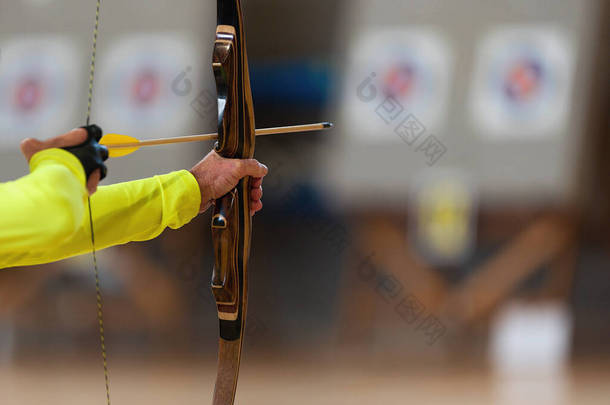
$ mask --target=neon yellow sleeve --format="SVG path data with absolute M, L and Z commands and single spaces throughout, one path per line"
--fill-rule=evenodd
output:
M 189 171 L 184 170 L 140 180 L 100 187 L 91 199 L 96 249 L 101 249 L 134 241 L 143 241 L 155 238 L 167 228 L 178 229 L 192 220 L 200 212 L 201 196 L 198 183 Z M 90 225 L 87 212 L 83 226 L 68 240 L 63 243 L 60 249 L 62 257 L 73 256 L 91 251 Z
M 79 160 L 68 152 L 58 149 L 49 149 L 36 154 L 30 161 L 31 173 L 17 181 L 0 184 L 0 268 L 46 263 L 89 252 L 91 248 L 91 241 L 85 175 Z M 176 229 L 191 221 L 198 213 L 201 201 L 199 186 L 189 171 L 180 171 L 141 180 L 100 187 L 91 200 L 96 248 L 100 249 L 133 241 L 149 240 L 157 236 L 167 227 Z
M 61 243 L 69 239 L 82 224 L 87 196 L 84 171 L 78 159 L 66 151 L 58 149 L 50 149 L 35 154 L 30 161 L 31 173 L 15 181 L 0 184 L 0 268 L 20 263 L 26 263 L 31 256 L 41 256 L 56 243 Z

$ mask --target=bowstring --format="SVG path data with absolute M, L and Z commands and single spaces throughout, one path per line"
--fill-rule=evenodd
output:
M 103 367 L 105 383 L 106 399 L 107 405 L 111 405 L 109 377 L 105 340 L 105 335 L 103 317 L 103 305 L 98 266 L 96 255 L 94 229 L 92 216 L 91 199 L 89 195 L 88 200 L 88 209 L 91 238 L 91 245 L 94 270 L 96 297 L 97 317 L 99 328 L 100 347 L 103 363 Z M 91 111 L 93 92 L 93 88 L 95 72 L 95 63 L 97 48 L 97 44 L 100 16 L 100 10 L 101 0 L 96 0 L 96 7 L 95 22 L 93 32 L 92 50 L 91 55 L 88 91 L 88 97 L 86 119 L 86 125 L 90 126 Z

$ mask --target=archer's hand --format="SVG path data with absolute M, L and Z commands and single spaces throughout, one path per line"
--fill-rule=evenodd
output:
M 263 178 L 267 175 L 268 171 L 267 167 L 254 159 L 229 159 L 219 156 L 215 151 L 211 151 L 206 157 L 190 170 L 200 186 L 201 194 L 201 205 L 200 212 L 206 211 L 212 204 L 214 200 L 223 196 L 236 187 L 239 181 L 248 175 L 252 178 L 250 195 L 251 203 L 251 216 L 261 210 L 263 206 L 261 200 L 263 194 L 262 187 Z
M 87 140 L 87 131 L 82 128 L 76 128 L 65 134 L 43 141 L 31 138 L 28 138 L 22 141 L 20 145 L 21 151 L 28 163 L 29 163 L 33 155 L 43 150 L 54 148 L 64 148 L 79 145 Z M 87 181 L 87 188 L 89 195 L 91 195 L 96 192 L 100 179 L 100 170 L 96 169 L 89 177 Z

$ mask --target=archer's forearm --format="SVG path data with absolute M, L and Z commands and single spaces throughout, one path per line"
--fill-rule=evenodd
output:
M 15 181 L 0 184 L 0 268 L 39 262 L 44 258 L 49 250 L 71 238 L 81 225 L 84 214 L 87 195 L 84 172 L 80 163 L 72 154 L 59 149 L 48 149 L 33 156 L 30 162 L 31 173 Z
M 101 249 L 134 241 L 143 241 L 155 238 L 167 228 L 177 229 L 188 223 L 198 214 L 201 202 L 201 195 L 198 184 L 191 173 L 185 170 L 150 178 L 107 186 L 99 187 L 97 191 L 91 198 L 96 249 Z M 54 260 L 91 252 L 90 226 L 87 212 L 83 223 L 79 230 L 56 251 Z

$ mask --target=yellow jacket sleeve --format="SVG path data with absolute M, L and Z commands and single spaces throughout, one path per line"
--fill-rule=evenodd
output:
M 34 155 L 30 162 L 31 173 L 17 181 L 0 184 L 0 268 L 46 263 L 89 252 L 91 248 L 91 240 L 84 171 L 78 159 L 68 152 L 58 149 L 49 149 Z M 141 180 L 100 187 L 91 200 L 96 248 L 100 249 L 133 241 L 149 240 L 157 236 L 167 227 L 178 228 L 189 222 L 198 214 L 201 200 L 198 183 L 189 171 L 179 171 Z

